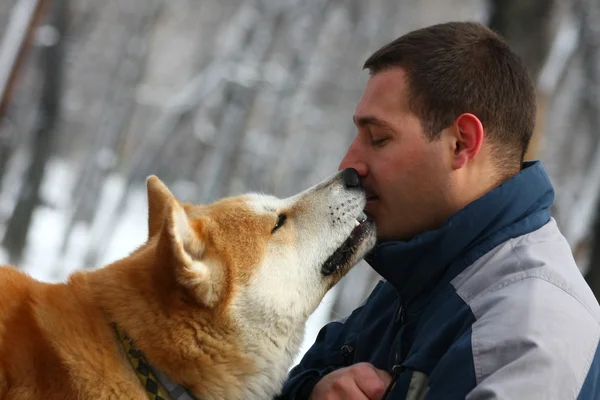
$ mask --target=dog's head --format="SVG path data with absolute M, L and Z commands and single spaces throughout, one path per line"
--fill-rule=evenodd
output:
M 223 199 L 209 205 L 194 205 L 180 203 L 156 176 L 149 177 L 147 181 L 149 209 L 149 237 L 158 241 L 159 259 L 173 271 L 178 283 L 186 289 L 206 308 L 229 307 L 242 319 L 255 318 L 286 318 L 304 321 L 315 309 L 329 288 L 339 281 L 375 244 L 375 225 L 362 214 L 366 199 L 355 170 L 345 170 L 298 195 L 285 199 L 259 194 L 250 194 Z M 261 315 L 251 315 L 258 311 Z

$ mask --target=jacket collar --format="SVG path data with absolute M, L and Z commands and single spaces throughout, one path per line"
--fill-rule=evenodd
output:
M 378 244 L 366 260 L 379 274 L 397 289 L 404 301 L 410 301 L 422 294 L 430 291 L 443 280 L 449 281 L 481 255 L 481 247 L 485 247 L 487 251 L 508 239 L 536 230 L 550 219 L 550 207 L 554 201 L 554 189 L 540 161 L 525 162 L 522 169 L 518 174 L 451 216 L 440 229 L 425 232 L 408 241 L 387 242 Z M 446 273 L 451 263 L 464 258 L 466 262 L 451 276 Z

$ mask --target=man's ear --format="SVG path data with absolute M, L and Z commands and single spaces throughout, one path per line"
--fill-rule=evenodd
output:
M 453 127 L 454 136 L 453 141 L 453 147 L 452 168 L 457 169 L 462 168 L 468 161 L 472 159 L 478 154 L 482 147 L 484 130 L 481 121 L 475 115 L 468 113 L 464 113 L 457 118 Z
M 151 238 L 161 231 L 166 215 L 166 207 L 169 202 L 175 198 L 162 181 L 156 176 L 152 175 L 146 179 L 148 206 L 148 237 Z
M 170 251 L 168 253 L 174 258 L 166 262 L 174 268 L 177 280 L 180 284 L 189 289 L 200 302 L 209 307 L 215 306 L 221 296 L 221 292 L 224 285 L 223 279 L 224 275 L 221 265 L 205 256 L 205 227 L 202 220 L 190 220 L 184 208 L 174 197 L 166 206 L 166 214 L 161 241 L 165 241 Z

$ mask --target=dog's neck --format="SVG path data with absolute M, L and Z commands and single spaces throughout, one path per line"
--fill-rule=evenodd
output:
M 130 363 L 132 368 L 138 377 L 142 385 L 150 398 L 168 400 L 197 400 L 197 398 L 188 391 L 188 389 L 172 381 L 170 377 L 150 364 L 146 358 L 143 352 L 136 348 L 132 340 L 117 324 L 113 324 L 115 332 Z
M 256 348 L 248 345 L 257 341 L 247 336 L 259 334 L 234 321 L 225 310 L 209 310 L 202 307 L 189 296 L 168 273 L 154 264 L 154 250 L 150 243 L 134 253 L 124 261 L 119 261 L 107 267 L 72 277 L 86 280 L 86 286 L 106 316 L 107 324 L 116 323 L 130 336 L 155 367 L 170 376 L 175 382 L 188 388 L 197 398 L 206 399 L 269 398 L 276 394 L 287 372 L 287 368 L 302 336 L 303 328 L 299 324 L 298 332 L 286 338 L 279 337 L 279 342 Z

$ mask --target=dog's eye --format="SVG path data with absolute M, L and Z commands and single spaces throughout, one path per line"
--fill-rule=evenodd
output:
M 282 226 L 283 226 L 287 218 L 285 214 L 279 214 L 277 221 L 272 231 L 272 233 L 274 232 Z

